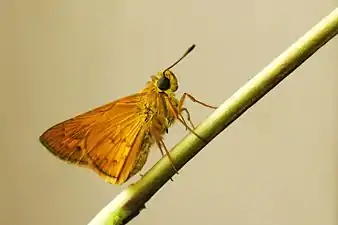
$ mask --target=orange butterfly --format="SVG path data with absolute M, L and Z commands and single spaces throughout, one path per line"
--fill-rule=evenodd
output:
M 167 149 L 163 141 L 163 135 L 168 132 L 168 128 L 173 124 L 175 120 L 179 120 L 186 128 L 193 132 L 191 128 L 186 123 L 182 115 L 183 110 L 187 113 L 190 124 L 194 128 L 190 118 L 189 112 L 183 105 L 185 98 L 188 97 L 193 101 L 210 108 L 217 108 L 201 102 L 197 100 L 188 93 L 184 93 L 180 100 L 177 99 L 174 92 L 178 89 L 178 80 L 170 69 L 173 67 L 194 49 L 195 45 L 193 44 L 183 56 L 163 72 L 159 72 L 156 76 L 152 76 L 146 87 L 138 93 L 122 98 L 60 123 L 50 128 L 40 136 L 40 142 L 52 153 L 59 158 L 65 161 L 92 169 L 106 181 L 113 184 L 123 184 L 131 177 L 140 171 L 146 162 L 150 147 L 155 143 L 159 146 L 162 154 L 164 156 L 163 148 L 171 160 Z

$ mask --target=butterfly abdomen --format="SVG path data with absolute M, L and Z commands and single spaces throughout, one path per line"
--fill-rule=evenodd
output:
M 136 160 L 135 161 L 134 166 L 128 177 L 128 179 L 133 176 L 141 170 L 145 164 L 147 160 L 149 152 L 151 147 L 154 143 L 155 141 L 151 134 L 148 132 L 147 132 L 144 137 L 144 139 L 141 147 L 140 152 Z

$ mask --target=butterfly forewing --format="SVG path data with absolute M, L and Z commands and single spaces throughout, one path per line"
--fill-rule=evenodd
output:
M 134 163 L 142 150 L 141 146 L 144 140 L 144 131 L 147 130 L 144 118 L 141 113 L 135 114 L 128 117 L 128 119 L 121 122 L 112 120 L 106 121 L 106 126 L 109 126 L 104 130 L 102 130 L 102 125 L 98 124 L 93 128 L 84 140 L 84 148 L 86 153 L 93 165 L 94 169 L 110 183 L 121 183 L 125 182 L 134 166 Z
M 61 159 L 68 162 L 86 166 L 92 169 L 110 183 L 123 183 L 129 178 L 138 157 L 141 151 L 144 140 L 144 136 L 147 130 L 146 115 L 142 113 L 142 108 L 140 105 L 144 99 L 144 94 L 140 93 L 126 97 L 90 111 L 60 123 L 49 129 L 40 136 L 40 140 L 48 150 Z

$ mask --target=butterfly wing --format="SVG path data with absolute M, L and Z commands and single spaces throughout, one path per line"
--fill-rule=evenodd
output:
M 52 127 L 43 133 L 40 137 L 41 143 L 54 155 L 67 162 L 89 167 L 103 177 L 107 182 L 120 184 L 125 182 L 129 177 L 138 158 L 142 149 L 142 145 L 147 131 L 146 114 L 144 114 L 140 105 L 144 98 L 144 93 L 138 93 L 110 103 L 60 123 Z
M 106 122 L 104 127 L 99 123 L 93 128 L 85 139 L 83 143 L 86 154 L 92 163 L 92 169 L 95 171 L 108 182 L 111 183 L 122 184 L 128 179 L 137 161 L 140 154 L 144 149 L 142 148 L 148 128 L 145 122 L 145 118 L 142 114 L 138 113 L 125 118 L 120 122 L 120 120 L 114 118 Z

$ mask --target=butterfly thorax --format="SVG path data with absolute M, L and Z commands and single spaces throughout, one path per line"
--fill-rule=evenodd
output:
M 177 111 L 178 103 L 179 102 L 175 95 L 175 93 L 178 88 L 178 82 L 176 77 L 172 71 L 168 70 L 162 72 L 158 72 L 157 76 L 152 76 L 150 80 L 145 88 L 141 90 L 141 93 L 145 93 L 144 100 L 140 105 L 143 109 L 144 113 L 147 114 L 147 119 L 152 121 L 156 120 L 163 126 L 162 135 L 174 123 L 175 119 L 175 115 L 174 110 Z
M 159 72 L 157 76 L 152 76 L 152 80 L 148 82 L 146 87 L 139 92 L 143 94 L 142 99 L 139 104 L 140 110 L 141 108 L 141 113 L 147 125 L 146 126 L 147 128 L 145 132 L 144 140 L 142 144 L 141 150 L 136 160 L 132 171 L 129 176 L 132 176 L 141 170 L 145 163 L 151 146 L 155 143 L 160 144 L 163 139 L 163 134 L 168 133 L 168 129 L 171 127 L 175 120 L 174 110 L 177 110 L 178 104 L 178 100 L 176 97 L 174 92 L 176 91 L 178 87 L 177 80 L 173 73 L 169 70 L 163 73 Z M 164 79 L 164 74 L 166 75 Z

